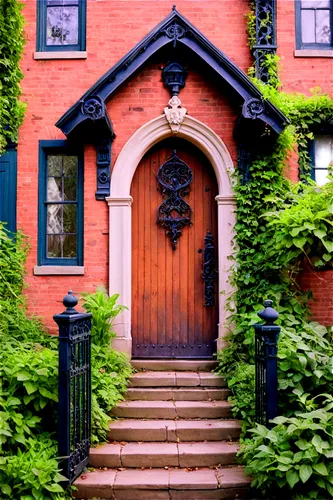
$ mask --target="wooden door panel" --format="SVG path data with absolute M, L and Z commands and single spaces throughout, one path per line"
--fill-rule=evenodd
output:
M 158 144 L 147 153 L 138 166 L 132 183 L 131 194 L 133 198 L 132 215 L 132 321 L 133 357 L 210 357 L 215 350 L 215 340 L 217 336 L 218 306 L 217 278 L 215 285 L 215 306 L 211 307 L 204 307 L 204 284 L 202 276 L 204 240 L 207 230 L 212 231 L 217 260 L 217 210 L 215 198 L 217 194 L 217 183 L 212 167 L 202 153 L 192 145 L 180 139 L 169 139 Z M 178 157 L 190 167 L 193 173 L 193 178 L 188 195 L 183 197 L 192 209 L 192 225 L 183 228 L 175 250 L 172 249 L 171 241 L 166 235 L 166 229 L 157 224 L 157 210 L 163 199 L 156 177 L 158 169 L 170 156 L 176 148 Z M 202 248 L 202 253 L 197 252 Z

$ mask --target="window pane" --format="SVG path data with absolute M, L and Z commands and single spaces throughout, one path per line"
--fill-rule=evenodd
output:
M 328 181 L 328 170 L 315 170 L 315 180 L 318 185 L 321 186 L 327 183 Z
M 78 5 L 79 1 L 80 0 L 47 0 L 47 5 L 53 6 L 70 5 Z
M 55 235 L 50 235 L 48 236 L 47 237 L 47 257 L 50 258 L 61 258 L 62 256 L 62 245 L 61 236 Z
M 61 201 L 63 200 L 62 189 L 62 178 L 53 177 L 49 177 L 47 181 L 47 201 Z
M 47 7 L 47 46 L 58 45 L 78 45 L 78 7 L 72 7 Z
M 48 169 L 48 176 L 61 176 L 62 174 L 62 156 L 60 155 L 48 155 L 47 159 Z
M 75 201 L 76 199 L 76 178 L 72 177 L 68 177 L 70 178 L 64 178 L 64 200 L 69 201 Z
M 76 233 L 76 205 L 63 205 L 63 232 L 68 233 Z
M 76 245 L 76 235 L 47 235 L 47 258 L 76 258 L 77 254 Z
M 328 135 L 315 135 L 315 168 L 323 168 L 327 169 L 330 164 L 333 160 L 333 138 Z
M 328 10 L 320 10 L 316 11 L 316 43 L 325 43 L 329 44 L 330 42 L 330 11 Z
M 302 10 L 301 14 L 302 30 L 302 39 L 303 43 L 315 43 L 315 11 L 311 10 Z
M 329 8 L 330 6 L 330 0 L 302 0 L 301 3 L 302 8 Z
M 78 157 L 76 156 L 64 156 L 63 159 L 63 163 L 64 175 L 67 176 L 71 176 L 76 177 L 77 173 L 78 163 Z
M 76 245 L 76 236 L 74 235 L 65 235 L 60 238 L 62 238 L 63 248 L 63 257 L 66 258 L 76 258 L 77 254 Z
M 63 205 L 59 204 L 51 204 L 53 205 L 48 205 L 47 210 L 47 233 L 50 234 L 58 234 L 63 232 L 63 208 L 62 210 Z

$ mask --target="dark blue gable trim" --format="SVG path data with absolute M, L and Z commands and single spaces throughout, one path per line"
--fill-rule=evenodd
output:
M 254 119 L 270 126 L 276 133 L 280 133 L 289 121 L 270 101 L 264 101 L 262 94 L 253 84 L 249 78 L 222 52 L 218 49 L 198 30 L 184 17 L 174 9 L 168 16 L 124 57 L 89 89 L 60 119 L 55 125 L 67 136 L 76 134 L 80 129 L 82 135 L 90 138 L 93 136 L 97 137 L 108 133 L 113 137 L 111 122 L 106 110 L 105 103 L 116 90 L 127 80 L 154 54 L 161 48 L 169 45 L 175 47 L 179 44 L 187 47 L 198 55 L 221 79 L 229 84 L 240 97 L 243 104 L 243 116 L 252 128 Z

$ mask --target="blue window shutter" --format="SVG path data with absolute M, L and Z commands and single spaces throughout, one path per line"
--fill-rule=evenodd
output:
M 17 152 L 14 146 L 10 146 L 4 154 L 0 158 L 0 221 L 6 222 L 6 228 L 13 232 L 16 232 L 16 210 L 17 188 Z

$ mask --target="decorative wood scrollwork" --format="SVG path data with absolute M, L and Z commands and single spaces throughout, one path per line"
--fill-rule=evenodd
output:
M 215 277 L 215 267 L 214 244 L 213 246 L 214 241 L 213 234 L 208 230 L 204 240 L 205 244 L 204 249 L 203 272 L 202 276 L 204 281 L 204 291 L 205 307 L 214 307 Z
M 177 245 L 177 241 L 182 234 L 181 228 L 192 225 L 191 219 L 192 211 L 188 203 L 181 198 L 189 193 L 188 187 L 192 180 L 193 174 L 189 166 L 177 156 L 176 150 L 174 150 L 169 158 L 158 170 L 156 177 L 161 187 L 159 188 L 162 194 L 166 198 L 158 208 L 157 213 L 157 223 L 163 227 L 168 228 L 166 235 L 170 238 L 173 250 L 175 250 Z

